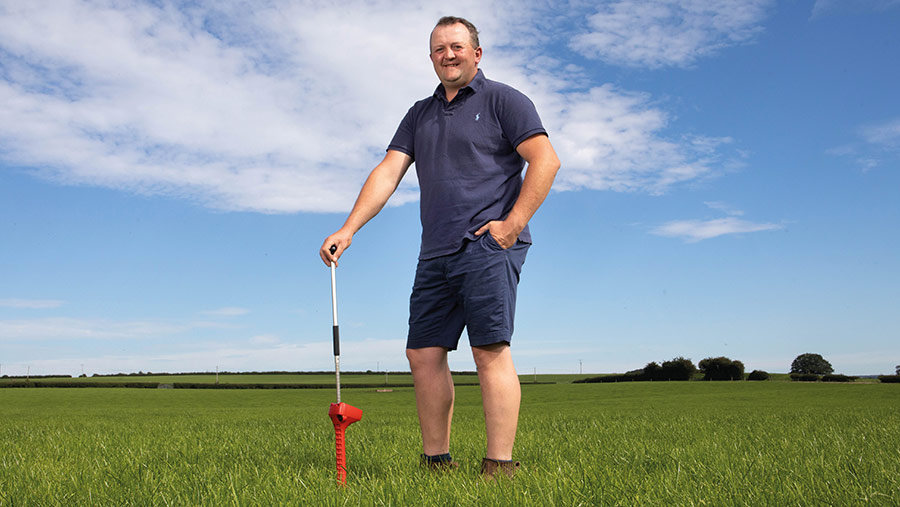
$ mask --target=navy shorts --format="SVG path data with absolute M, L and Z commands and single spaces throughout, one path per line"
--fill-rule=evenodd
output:
M 513 333 L 517 285 L 530 243 L 519 241 L 509 249 L 503 250 L 488 231 L 473 241 L 466 241 L 462 249 L 454 254 L 419 261 L 410 302 L 409 330 L 407 348 L 413 349 L 437 346 L 455 351 L 464 328 L 467 332 L 471 346 L 483 346 L 501 342 L 510 342 Z

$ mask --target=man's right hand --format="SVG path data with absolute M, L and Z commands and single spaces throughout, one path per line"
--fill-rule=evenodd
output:
M 320 250 L 320 256 L 326 266 L 330 266 L 333 261 L 336 267 L 342 254 L 352 243 L 352 234 L 347 233 L 342 230 L 338 231 L 326 238 Z M 330 250 L 332 246 L 337 247 L 333 255 Z

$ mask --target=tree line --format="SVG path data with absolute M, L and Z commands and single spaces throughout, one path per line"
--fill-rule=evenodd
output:
M 707 381 L 736 380 L 764 381 L 769 379 L 769 373 L 762 370 L 754 370 L 745 376 L 745 367 L 741 361 L 722 356 L 705 358 L 695 366 L 691 360 L 680 356 L 661 363 L 651 362 L 641 369 L 633 370 L 623 374 L 605 375 L 587 378 L 575 382 L 582 383 L 597 383 L 643 381 L 686 381 L 702 375 L 702 379 Z M 832 365 L 822 355 L 814 353 L 805 353 L 797 356 L 791 364 L 790 378 L 795 381 L 851 382 L 859 377 L 835 374 Z M 883 375 L 879 377 L 880 382 L 891 383 L 900 382 L 900 364 L 896 369 L 896 375 Z

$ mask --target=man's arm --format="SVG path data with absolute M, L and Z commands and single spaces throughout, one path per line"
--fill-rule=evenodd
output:
M 330 266 L 332 261 L 336 263 L 344 251 L 350 246 L 354 234 L 370 220 L 379 213 L 398 186 L 413 161 L 409 155 L 395 150 L 388 150 L 384 158 L 373 170 L 368 177 L 350 213 L 343 226 L 325 240 L 320 250 L 320 256 L 325 264 Z M 336 246 L 335 254 L 331 254 L 329 250 L 332 245 Z
M 542 134 L 537 134 L 520 143 L 516 149 L 528 164 L 522 188 L 518 198 L 507 218 L 501 221 L 491 221 L 474 233 L 478 237 L 488 230 L 504 250 L 514 245 L 519 235 L 547 196 L 560 166 L 560 162 L 547 136 Z

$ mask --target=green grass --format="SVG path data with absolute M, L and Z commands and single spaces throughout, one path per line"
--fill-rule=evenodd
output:
M 463 467 L 454 473 L 437 475 L 418 468 L 419 437 L 412 389 L 404 388 L 381 394 L 372 389 L 349 389 L 343 400 L 364 410 L 363 420 L 347 429 L 349 480 L 346 488 L 335 485 L 333 432 L 327 413 L 333 390 L 0 389 L 0 505 L 492 505 L 899 505 L 900 490 L 900 387 L 880 384 L 806 384 L 782 382 L 655 383 L 525 385 L 516 454 L 525 467 L 515 481 L 486 485 L 476 474 L 485 443 L 478 387 L 458 387 L 452 451 Z

